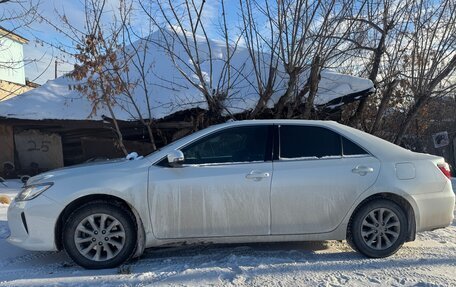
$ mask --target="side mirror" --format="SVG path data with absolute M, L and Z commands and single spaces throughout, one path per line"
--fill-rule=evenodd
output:
M 173 167 L 179 167 L 183 164 L 185 159 L 183 154 L 182 151 L 178 150 L 174 150 L 167 155 L 167 159 L 170 166 Z

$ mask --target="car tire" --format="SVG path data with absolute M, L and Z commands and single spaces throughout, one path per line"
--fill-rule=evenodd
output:
M 100 269 L 117 267 L 131 258 L 135 251 L 137 243 L 136 221 L 132 212 L 122 205 L 115 202 L 110 202 L 102 200 L 97 200 L 84 204 L 75 210 L 68 216 L 63 229 L 62 240 L 65 251 L 74 262 L 83 267 L 89 269 Z
M 408 227 L 405 213 L 399 205 L 392 201 L 385 199 L 377 199 L 368 202 L 361 206 L 356 212 L 349 225 L 347 236 L 347 242 L 355 250 L 371 258 L 380 258 L 387 257 L 396 253 L 401 247 L 406 240 Z

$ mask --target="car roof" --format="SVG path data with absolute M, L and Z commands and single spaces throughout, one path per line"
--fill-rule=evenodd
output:
M 328 125 L 332 125 L 334 124 L 339 125 L 337 122 L 328 120 L 310 120 L 290 119 L 254 119 L 252 120 L 228 121 L 220 125 L 239 125 L 260 124 L 311 124 Z

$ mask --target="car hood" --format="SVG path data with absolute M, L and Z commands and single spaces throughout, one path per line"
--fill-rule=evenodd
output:
M 26 185 L 30 185 L 54 180 L 65 176 L 78 175 L 86 173 L 93 173 L 100 172 L 100 170 L 105 170 L 115 168 L 133 162 L 133 160 L 128 160 L 124 158 L 108 160 L 103 161 L 91 162 L 62 168 L 53 170 L 43 173 L 37 175 L 32 177 L 27 181 Z

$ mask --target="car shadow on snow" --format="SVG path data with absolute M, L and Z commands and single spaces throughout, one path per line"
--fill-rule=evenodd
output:
M 369 259 L 352 250 L 347 244 L 334 241 L 322 241 L 318 242 L 293 242 L 209 245 L 162 248 L 152 248 L 147 250 L 141 258 L 129 263 L 129 267 L 132 273 L 136 274 L 151 273 L 151 283 L 165 281 L 169 283 L 173 281 L 180 282 L 187 280 L 194 280 L 198 278 L 207 278 L 210 274 L 219 276 L 223 273 L 238 273 L 245 269 L 254 270 L 255 275 L 270 274 L 277 272 L 282 273 L 311 270 L 328 271 L 348 271 L 384 268 L 384 263 L 388 261 L 388 268 L 392 268 L 417 265 L 436 265 L 453 263 L 456 258 L 448 259 L 432 259 L 424 260 L 418 259 L 414 256 L 403 256 L 400 251 L 397 256 L 381 259 Z M 189 269 L 191 274 L 186 274 Z M 214 273 L 214 269 L 219 271 Z
M 109 277 L 110 284 L 119 284 L 127 282 L 132 284 L 175 283 L 183 284 L 196 280 L 219 280 L 231 282 L 239 277 L 246 278 L 258 276 L 310 271 L 336 271 L 340 272 L 349 271 L 360 272 L 370 270 L 431 265 L 454 264 L 456 256 L 420 259 L 416 251 L 409 252 L 410 247 L 405 246 L 398 254 L 392 257 L 381 259 L 368 259 L 350 249 L 347 244 L 334 241 L 317 242 L 259 243 L 245 244 L 189 246 L 147 249 L 141 258 L 132 260 L 121 268 L 101 270 L 85 270 L 72 262 L 64 252 L 32 252 L 17 259 L 24 262 L 21 267 L 30 266 L 30 270 L 26 270 L 19 276 L 8 275 L 8 271 L 16 267 L 9 264 L 0 265 L 4 271 L 0 271 L 0 276 L 7 280 L 24 279 L 40 279 L 44 282 L 48 279 L 64 282 L 70 278 L 72 283 L 86 281 L 93 277 L 108 275 L 119 275 Z
M 409 268 L 438 265 L 445 265 L 454 264 L 456 255 L 448 257 L 420 258 L 419 253 L 412 247 L 405 246 L 396 255 L 387 258 L 375 259 L 367 258 L 351 250 L 346 244 L 333 241 L 318 242 L 264 243 L 229 245 L 215 245 L 161 249 L 148 249 L 142 259 L 130 264 L 132 272 L 138 275 L 139 282 L 158 283 L 177 283 L 182 284 L 202 278 L 216 280 L 225 280 L 236 283 L 234 280 L 239 277 L 244 279 L 257 276 L 313 271 L 324 272 L 355 272 L 372 271 L 386 269 Z M 149 274 L 142 277 L 141 274 Z

